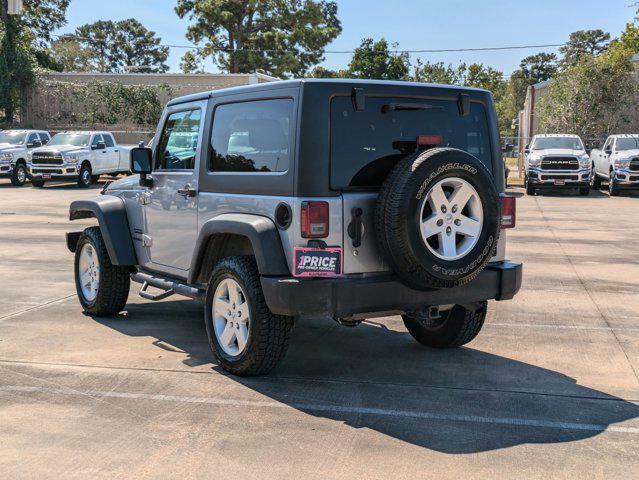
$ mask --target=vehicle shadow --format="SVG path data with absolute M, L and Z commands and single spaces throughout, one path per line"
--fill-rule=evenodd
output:
M 95 320 L 126 335 L 150 338 L 155 346 L 169 352 L 187 353 L 186 365 L 199 366 L 211 363 L 212 370 L 263 396 L 312 416 L 332 420 L 357 429 L 366 428 L 414 445 L 445 453 L 468 454 L 533 443 L 546 444 L 576 441 L 596 436 L 610 426 L 639 416 L 639 406 L 609 394 L 579 385 L 573 378 L 554 371 L 469 347 L 444 351 L 420 347 L 396 321 L 366 322 L 354 329 L 342 327 L 328 320 L 302 320 L 296 325 L 288 354 L 284 362 L 270 375 L 257 378 L 242 378 L 228 375 L 215 365 L 206 338 L 200 302 L 183 301 L 163 301 L 157 304 L 129 304 L 124 316 Z

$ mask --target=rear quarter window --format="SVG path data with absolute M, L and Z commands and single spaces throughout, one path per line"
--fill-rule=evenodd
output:
M 365 111 L 356 111 L 349 95 L 332 98 L 331 108 L 331 188 L 336 189 L 361 188 L 378 188 L 395 164 L 416 148 L 416 140 L 419 135 L 441 136 L 441 146 L 459 148 L 478 158 L 492 172 L 492 155 L 486 110 L 481 103 L 471 102 L 470 114 L 460 116 L 456 100 L 389 97 L 366 97 Z M 387 108 L 393 104 L 400 104 L 405 107 L 395 110 Z M 407 109 L 406 105 L 415 104 L 416 109 Z

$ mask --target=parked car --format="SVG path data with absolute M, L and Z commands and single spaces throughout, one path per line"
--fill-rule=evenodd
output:
M 140 295 L 154 301 L 176 294 L 204 300 L 205 325 L 212 350 L 222 368 L 240 376 L 269 372 L 285 355 L 293 322 L 310 315 L 330 318 L 351 327 L 368 318 L 400 313 L 409 332 L 421 344 L 438 348 L 459 347 L 477 336 L 486 318 L 488 299 L 505 300 L 512 298 L 521 286 L 522 265 L 505 259 L 506 229 L 515 225 L 515 195 L 504 193 L 504 172 L 492 94 L 484 90 L 399 82 L 339 80 L 297 80 L 218 90 L 171 100 L 163 112 L 153 148 L 136 148 L 131 151 L 133 176 L 110 183 L 101 196 L 71 202 L 70 220 L 96 217 L 98 226 L 67 234 L 68 248 L 75 253 L 75 275 L 78 300 L 88 315 L 115 315 L 125 307 L 131 281 L 142 283 Z M 165 198 L 180 198 L 181 210 L 162 206 Z
M 113 136 L 110 132 L 70 131 L 56 134 L 47 145 L 33 150 L 29 153 L 28 162 L 28 169 L 34 187 L 42 187 L 48 180 L 65 180 L 72 179 L 77 181 L 79 187 L 85 188 L 96 182 L 101 174 L 128 173 L 130 168 L 130 149 L 123 149 L 117 145 Z
M 600 188 L 602 179 L 608 183 L 609 191 L 611 196 L 617 196 L 622 189 L 639 189 L 639 135 L 635 134 L 631 135 L 625 134 L 623 135 L 612 135 L 608 137 L 602 149 L 593 149 L 591 154 L 593 174 L 593 188 Z
M 525 165 L 525 186 L 527 195 L 534 195 L 537 190 L 542 189 L 569 188 L 577 188 L 581 195 L 587 196 L 590 190 L 591 174 L 591 162 L 588 152 L 589 148 L 585 146 L 579 136 L 566 134 L 546 134 L 544 135 L 535 135 L 530 144 L 525 147 L 526 158 Z
M 28 179 L 27 161 L 29 151 L 33 149 L 47 144 L 51 138 L 48 132 L 36 130 L 4 130 L 0 132 L 0 177 L 9 178 L 14 186 L 23 186 Z

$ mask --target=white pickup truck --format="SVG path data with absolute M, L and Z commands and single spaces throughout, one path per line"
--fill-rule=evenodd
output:
M 593 149 L 591 155 L 593 166 L 593 188 L 601 188 L 601 180 L 608 181 L 610 196 L 618 196 L 621 189 L 639 189 L 639 134 L 625 134 L 623 135 L 612 135 L 608 137 L 602 149 Z
M 130 169 L 130 148 L 119 146 L 110 132 L 70 131 L 56 134 L 46 146 L 34 149 L 29 153 L 28 164 L 29 173 L 34 187 L 41 187 L 49 180 L 58 180 L 73 179 L 77 181 L 79 187 L 86 188 L 98 180 L 100 174 L 107 174 L 116 175 L 120 173 L 128 173 Z
M 579 136 L 567 134 L 547 134 L 543 135 L 535 135 L 530 144 L 526 146 L 525 177 L 526 194 L 533 195 L 537 189 L 556 188 L 578 188 L 580 194 L 585 196 L 589 194 L 591 179 L 591 162 L 588 152 L 589 148 L 585 147 Z
M 0 132 L 0 178 L 10 178 L 11 182 L 14 186 L 23 186 L 28 179 L 27 168 L 27 160 L 29 151 L 33 149 L 47 144 L 51 138 L 48 132 L 36 130 L 6 130 Z

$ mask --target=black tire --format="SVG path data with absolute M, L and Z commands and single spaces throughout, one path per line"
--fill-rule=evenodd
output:
M 536 192 L 534 187 L 530 185 L 530 184 L 526 179 L 525 184 L 526 190 L 526 194 L 531 196 L 535 195 L 535 191 Z
M 597 174 L 596 173 L 594 167 L 593 167 L 591 175 L 592 175 L 591 180 L 591 189 L 595 190 L 599 190 L 601 187 L 601 180 Z
M 45 181 L 45 180 L 36 179 L 32 179 L 31 182 L 33 187 L 38 188 L 43 188 L 46 182 Z
M 580 187 L 579 190 L 579 194 L 582 196 L 588 196 L 590 192 L 590 187 Z
M 615 197 L 620 195 L 620 189 L 615 179 L 615 173 L 611 172 L 610 176 L 609 185 L 609 194 L 611 197 Z
M 288 347 L 294 319 L 272 314 L 266 304 L 261 287 L 259 274 L 255 260 L 250 256 L 225 257 L 219 261 L 212 272 L 208 285 L 205 306 L 205 324 L 209 343 L 214 355 L 220 366 L 230 373 L 240 376 L 254 376 L 269 373 L 284 358 Z M 245 300 L 248 304 L 250 315 L 248 340 L 243 351 L 236 356 L 232 356 L 226 353 L 219 343 L 214 330 L 212 310 L 215 291 L 219 283 L 228 278 L 235 280 L 241 287 L 246 296 Z
M 94 184 L 99 182 L 100 176 L 101 175 L 92 175 L 91 178 L 92 183 Z
M 383 184 L 377 202 L 375 220 L 376 234 L 382 253 L 403 283 L 414 289 L 447 288 L 462 285 L 471 281 L 479 274 L 491 257 L 498 240 L 500 229 L 500 202 L 492 176 L 479 160 L 464 151 L 450 148 L 439 148 L 408 156 L 396 165 Z M 480 233 L 474 246 L 460 258 L 450 260 L 438 257 L 428 248 L 420 232 L 422 205 L 425 201 L 429 186 L 450 177 L 458 178 L 470 184 L 476 191 L 483 210 L 483 220 Z
M 77 243 L 75 255 L 74 268 L 76 291 L 80 302 L 85 312 L 93 316 L 110 316 L 118 314 L 125 306 L 128 298 L 130 287 L 130 269 L 127 267 L 115 266 L 111 262 L 99 227 L 91 227 L 84 230 Z M 99 262 L 99 276 L 97 293 L 94 299 L 86 299 L 82 289 L 79 272 L 80 266 L 80 258 L 83 248 L 86 243 L 91 244 Z
M 402 316 L 405 326 L 413 338 L 423 345 L 434 348 L 452 348 L 459 347 L 472 341 L 479 333 L 484 323 L 487 312 L 487 302 L 483 301 L 474 309 L 468 309 L 460 305 L 455 305 L 452 309 L 441 313 L 441 319 L 435 320 L 408 314 Z
M 84 164 L 81 168 L 79 174 L 77 182 L 80 188 L 89 188 L 93 182 L 90 165 Z
M 21 162 L 16 164 L 11 177 L 11 184 L 14 186 L 21 187 L 26 183 L 27 179 L 27 172 L 26 165 Z

